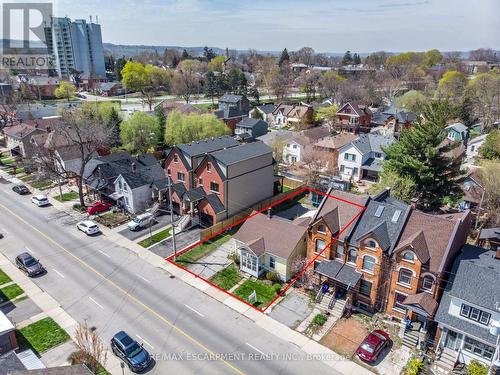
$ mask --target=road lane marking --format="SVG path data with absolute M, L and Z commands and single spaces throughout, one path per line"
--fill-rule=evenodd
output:
M 151 282 L 147 279 L 136 273 L 135 275 L 139 278 L 148 283 L 149 284 L 151 284 Z
M 104 307 L 91 297 L 89 297 L 89 299 L 102 309 L 104 309 Z
M 103 255 L 109 258 L 110 258 L 112 257 L 108 254 L 100 250 L 97 251 L 99 252 Z
M 65 278 L 65 277 L 62 273 L 57 270 L 58 269 L 53 268 L 53 271 L 57 273 L 61 278 Z
M 143 338 L 140 335 L 136 334 L 137 337 L 152 349 L 154 350 L 154 347 Z
M 265 353 L 258 349 L 254 346 L 248 343 L 245 344 L 248 345 L 248 346 L 262 355 L 265 356 Z
M 64 247 L 58 242 L 53 239 L 31 224 L 19 215 L 0 203 L 0 206 L 7 212 L 32 229 L 37 232 L 49 242 L 53 243 L 57 247 L 59 248 L 69 256 L 73 258 L 83 266 L 91 271 L 115 288 L 120 291 L 126 296 L 127 296 L 137 304 L 141 306 L 178 333 L 201 348 L 212 356 L 216 356 L 216 353 L 210 349 L 201 342 L 182 329 L 178 327 L 171 321 L 147 305 L 138 298 L 128 292 L 123 288 L 102 274 L 80 258 Z M 224 359 L 220 358 L 219 361 L 231 369 L 236 373 L 242 375 L 246 375 L 239 368 Z
M 186 304 L 183 305 L 188 308 L 190 310 L 197 314 L 201 317 L 204 317 L 204 315 L 197 311 L 197 310 Z

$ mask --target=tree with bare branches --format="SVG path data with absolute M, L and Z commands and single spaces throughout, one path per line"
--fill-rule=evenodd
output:
M 76 346 L 78 350 L 70 355 L 69 359 L 72 364 L 84 364 L 89 368 L 92 373 L 96 374 L 100 373 L 103 367 L 105 366 L 107 358 L 107 352 L 102 341 L 97 333 L 96 328 L 88 326 L 87 322 L 83 323 L 80 323 L 76 329 L 74 337 Z

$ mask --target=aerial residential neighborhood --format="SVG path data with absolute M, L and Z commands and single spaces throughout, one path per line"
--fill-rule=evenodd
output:
M 435 0 L 410 2 L 403 0 L 228 2 L 219 1 L 61 2 L 1 2 L 0 116 L 0 375 L 49 374 L 87 375 L 164 374 L 500 375 L 500 85 L 499 4 L 494 0 Z

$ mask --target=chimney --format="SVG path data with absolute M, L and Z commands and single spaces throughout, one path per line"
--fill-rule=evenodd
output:
M 136 164 L 135 162 L 131 164 L 131 168 L 133 173 L 135 173 L 137 169 Z
M 268 208 L 267 211 L 267 218 L 270 219 L 272 218 L 272 208 Z
M 417 206 L 419 199 L 417 198 L 412 198 L 410 202 L 411 209 L 414 210 L 418 207 Z

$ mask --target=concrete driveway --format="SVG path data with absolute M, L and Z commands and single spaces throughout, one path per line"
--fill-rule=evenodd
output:
M 234 239 L 231 238 L 230 240 L 224 243 L 206 256 L 197 261 L 196 263 L 189 266 L 189 270 L 202 277 L 206 279 L 210 279 L 213 275 L 225 268 L 234 261 L 228 259 L 228 255 L 234 250 Z
M 294 329 L 311 314 L 312 310 L 311 301 L 309 296 L 293 289 L 286 297 L 284 300 L 274 307 L 269 315 L 276 320 Z
M 195 227 L 184 231 L 176 235 L 176 246 L 178 251 L 200 240 L 200 235 L 201 227 Z M 150 251 L 164 258 L 165 258 L 172 254 L 173 252 L 172 236 L 164 241 L 148 249 Z

